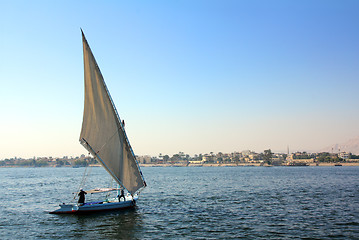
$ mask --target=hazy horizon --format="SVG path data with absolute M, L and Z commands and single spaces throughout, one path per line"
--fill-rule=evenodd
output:
M 2 110 L 0 121 L 0 159 L 16 157 L 29 158 L 35 156 L 77 156 L 88 153 L 78 142 L 81 127 L 83 108 L 83 59 L 80 26 L 85 33 L 121 118 L 125 120 L 127 134 L 136 155 L 174 154 L 181 151 L 190 154 L 243 151 L 247 149 L 260 152 L 270 148 L 274 152 L 298 151 L 314 151 L 338 143 L 342 143 L 359 136 L 359 96 L 357 92 L 359 85 L 359 2 L 350 0 L 340 1 L 186 1 L 117 2 L 71 1 L 15 1 L 0 1 L 1 40 L 0 45 L 0 106 Z

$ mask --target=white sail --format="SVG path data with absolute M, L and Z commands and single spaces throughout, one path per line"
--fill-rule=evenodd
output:
M 84 66 L 85 94 L 85 101 L 82 128 L 80 136 L 80 142 L 104 167 L 117 182 L 128 190 L 132 194 L 141 188 L 145 186 L 145 183 L 134 155 L 114 105 L 110 96 L 99 68 L 83 33 L 82 34 L 83 44 Z

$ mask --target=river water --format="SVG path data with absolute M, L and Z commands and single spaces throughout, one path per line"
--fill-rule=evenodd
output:
M 136 209 L 109 213 L 86 215 L 52 215 L 47 212 L 57 208 L 59 203 L 72 201 L 72 192 L 77 190 L 84 175 L 85 168 L 0 168 L 1 193 L 0 198 L 0 239 L 359 239 L 359 167 L 145 167 L 141 169 L 149 186 L 141 193 Z M 109 175 L 101 168 L 86 169 L 89 174 L 84 189 L 108 186 L 110 181 Z M 97 196 L 86 196 L 89 201 Z

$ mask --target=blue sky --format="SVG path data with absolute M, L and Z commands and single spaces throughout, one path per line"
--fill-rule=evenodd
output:
M 359 1 L 187 1 L 0 1 L 0 57 L 0 106 L 2 110 L 0 121 L 0 159 L 12 157 L 55 156 L 75 156 L 86 152 L 78 142 L 82 120 L 83 102 L 83 66 L 81 32 L 82 28 L 93 51 L 120 115 L 126 122 L 127 132 L 136 154 L 142 155 L 173 154 L 181 151 L 191 154 L 199 153 L 240 151 L 250 149 L 259 152 L 269 148 L 275 151 L 297 150 L 314 151 L 335 143 L 340 143 L 359 135 L 359 93 L 359 14 Z

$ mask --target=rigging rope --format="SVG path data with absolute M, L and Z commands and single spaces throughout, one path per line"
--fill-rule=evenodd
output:
M 87 178 L 90 174 L 92 169 L 91 166 L 88 171 L 88 165 L 86 165 L 85 170 L 82 177 L 81 181 L 77 189 L 77 191 L 74 195 L 71 201 L 72 202 L 76 199 L 77 195 L 76 193 L 78 193 L 82 187 L 83 188 L 84 188 Z M 88 153 L 89 155 L 90 157 L 90 152 Z
M 107 185 L 111 188 L 113 188 L 113 185 L 115 181 L 111 176 L 109 179 L 109 185 Z M 110 197 L 111 193 L 112 192 L 108 192 L 106 195 L 106 199 L 108 199 Z

